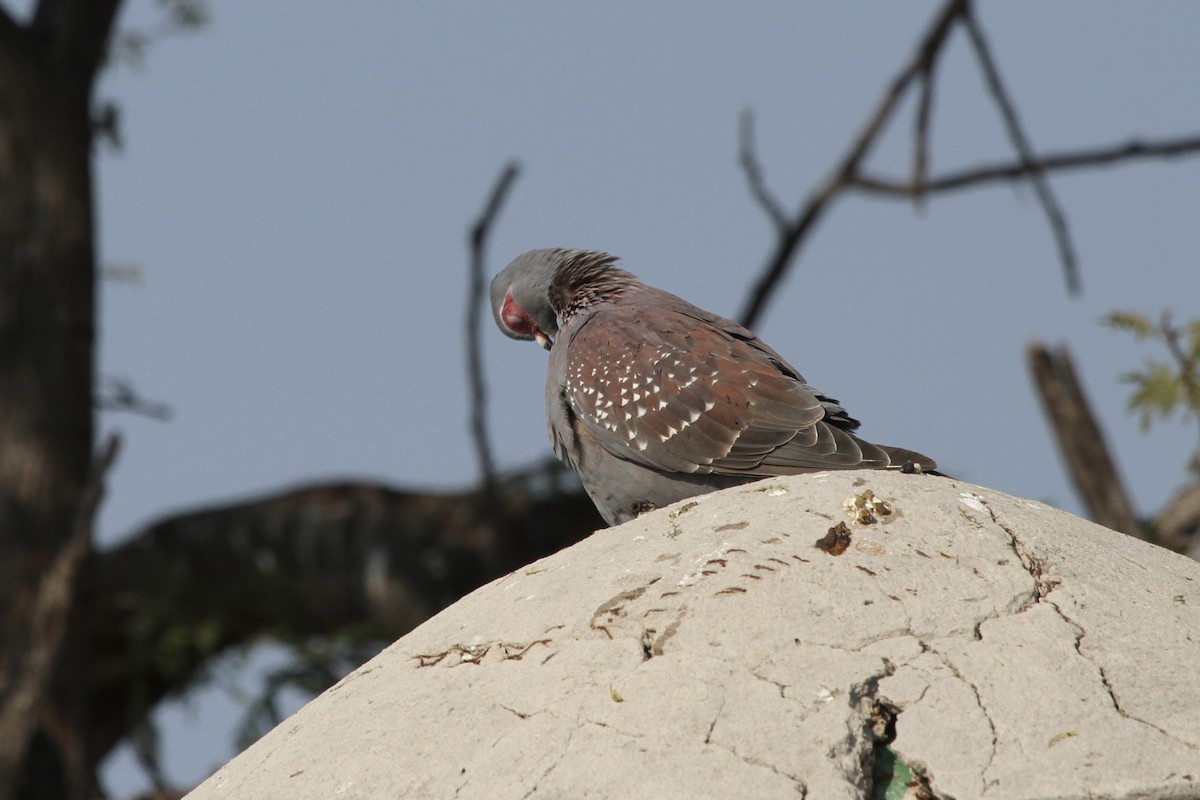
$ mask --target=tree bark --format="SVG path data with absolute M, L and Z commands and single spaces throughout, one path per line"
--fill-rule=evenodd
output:
M 1181 488 L 1167 504 L 1154 521 L 1153 527 L 1154 541 L 1160 545 L 1195 558 L 1200 557 L 1200 482 L 1193 482 Z
M 84 797 L 95 792 L 83 749 L 83 703 L 65 706 L 45 702 L 49 693 L 70 694 L 51 666 L 66 651 L 74 658 L 87 658 L 80 640 L 63 639 L 79 557 L 63 551 L 72 544 L 91 461 L 95 279 L 90 109 L 92 88 L 119 0 L 42 0 L 26 28 L 0 10 L 0 800 L 13 796 Z

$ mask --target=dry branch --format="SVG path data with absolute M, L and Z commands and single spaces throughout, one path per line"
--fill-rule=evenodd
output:
M 1193 557 L 1200 557 L 1200 483 L 1192 483 L 1179 490 L 1155 520 L 1153 526 L 1154 542 L 1174 551 L 1189 554 Z
M 738 318 L 752 328 L 800 252 L 808 234 L 836 198 L 849 190 L 921 201 L 929 194 L 982 185 L 1000 180 L 1030 180 L 1051 227 L 1069 291 L 1078 292 L 1079 274 L 1077 259 L 1068 232 L 1065 214 L 1045 179 L 1052 172 L 1150 157 L 1172 157 L 1200 152 L 1200 136 L 1156 141 L 1135 141 L 1122 145 L 1038 157 L 1020 122 L 1016 107 L 1005 86 L 982 29 L 974 17 L 971 0 L 950 0 L 943 5 L 907 63 L 892 80 L 839 163 L 792 217 L 781 214 L 778 201 L 767 190 L 747 123 L 743 117 L 740 161 L 753 197 L 773 223 L 777 233 L 775 245 Z M 982 166 L 928 178 L 928 141 L 935 67 L 956 22 L 963 24 L 992 98 L 999 110 L 1008 136 L 1017 154 L 1017 161 Z M 861 166 L 914 81 L 920 89 L 913 127 L 913 161 L 909 180 L 894 180 L 866 174 Z
M 1046 416 L 1056 437 L 1060 453 L 1076 490 L 1094 522 L 1141 539 L 1148 539 L 1147 532 L 1137 519 L 1126 491 L 1117 471 L 1102 433 L 1077 377 L 1072 358 L 1065 347 L 1053 351 L 1038 342 L 1029 347 L 1027 357 L 1036 389 Z
M 747 180 L 750 191 L 754 199 L 770 219 L 777 233 L 781 235 L 788 229 L 788 217 L 780 202 L 770 191 L 766 184 L 761 164 L 757 156 L 754 134 L 754 117 L 752 111 L 744 110 L 739 120 L 739 163 Z
M 936 57 L 955 21 L 962 15 L 969 4 L 969 0 L 950 0 L 940 11 L 910 60 L 894 79 L 835 170 L 811 195 L 797 215 L 779 230 L 774 251 L 760 277 L 753 287 L 748 302 L 738 318 L 749 327 L 753 327 L 778 284 L 783 278 L 809 232 L 830 204 L 857 172 L 908 87 L 916 76 L 923 74 Z
M 1028 176 L 1038 199 L 1049 221 L 1057 245 L 1069 292 L 1076 295 L 1080 290 L 1077 259 L 1069 234 L 1064 212 L 1050 188 L 1044 171 L 1036 167 L 1036 156 L 1029 138 L 1020 122 L 1016 108 L 1006 89 L 983 32 L 969 7 L 961 18 L 980 64 L 988 89 L 1002 116 L 1008 136 L 1019 158 L 1019 163 L 1029 168 Z
M 1035 171 L 1045 173 L 1112 165 L 1136 160 L 1176 158 L 1200 152 L 1200 134 L 1178 138 L 1151 141 L 1135 140 L 1124 143 L 1097 148 L 1044 155 L 1029 163 L 1006 162 L 979 166 L 945 173 L 928 179 L 921 185 L 868 174 L 857 174 L 850 182 L 850 188 L 873 194 L 910 198 L 925 194 L 942 193 L 971 188 L 990 183 L 1017 181 L 1026 178 Z
M 488 235 L 519 172 L 519 166 L 513 161 L 504 167 L 494 184 L 482 213 L 471 228 L 469 239 L 471 253 L 466 318 L 466 339 L 468 380 L 471 390 L 471 411 L 470 426 L 481 469 L 485 491 L 493 493 L 496 482 L 496 471 L 488 432 L 486 415 L 487 397 L 483 366 L 480 326 L 486 292 L 485 280 L 486 268 L 486 246 Z

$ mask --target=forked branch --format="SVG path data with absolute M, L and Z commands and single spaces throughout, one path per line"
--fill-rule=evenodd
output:
M 895 75 L 839 163 L 791 217 L 783 213 L 776 197 L 768 190 L 754 147 L 752 121 L 742 117 L 740 159 L 752 196 L 774 224 L 777 234 L 774 247 L 738 318 L 752 328 L 800 252 L 809 233 L 839 195 L 851 191 L 923 201 L 928 195 L 1004 181 L 1029 180 L 1050 223 L 1069 292 L 1078 293 L 1080 284 L 1078 264 L 1064 213 L 1047 182 L 1048 173 L 1147 158 L 1171 158 L 1200 152 L 1200 136 L 1151 141 L 1132 141 L 1125 144 L 1039 156 L 1020 122 L 1015 104 L 1006 88 L 981 26 L 974 16 L 972 0 L 948 0 L 939 11 L 907 63 Z M 957 24 L 962 24 L 1016 154 L 1016 160 L 930 176 L 928 144 L 934 82 L 940 54 Z M 907 181 L 867 174 L 861 167 L 906 94 L 915 85 L 919 92 L 913 127 L 913 161 Z

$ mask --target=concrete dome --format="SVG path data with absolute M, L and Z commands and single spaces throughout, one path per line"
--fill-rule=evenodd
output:
M 287 720 L 188 795 L 193 800 L 343 798 L 861 798 L 869 796 L 879 735 L 894 734 L 891 751 L 913 770 L 925 795 L 965 798 L 1200 797 L 1200 564 L 1046 506 L 947 478 L 857 471 L 803 475 L 729 489 L 642 516 L 486 585 L 414 630 Z

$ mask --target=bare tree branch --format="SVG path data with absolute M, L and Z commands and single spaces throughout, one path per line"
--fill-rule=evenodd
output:
M 871 148 L 910 83 L 936 55 L 950 31 L 955 20 L 965 12 L 970 0 L 949 0 L 941 9 L 910 60 L 896 76 L 835 170 L 811 195 L 797 215 L 781 232 L 763 273 L 753 287 L 749 298 L 738 318 L 749 327 L 753 327 L 777 285 L 781 281 L 809 231 L 819 219 L 832 201 L 848 183 Z
M 485 249 L 488 235 L 519 172 L 519 164 L 510 161 L 503 169 L 493 186 L 482 214 L 471 227 L 469 239 L 471 252 L 466 317 L 467 363 L 468 379 L 471 390 L 471 429 L 482 473 L 485 490 L 492 494 L 496 483 L 496 472 L 486 420 L 487 393 L 483 367 L 480 328 L 486 293 L 486 260 Z
M 973 16 L 971 0 L 947 0 L 903 68 L 895 76 L 837 167 L 810 195 L 792 218 L 781 216 L 778 203 L 767 191 L 760 166 L 747 146 L 746 123 L 743 119 L 742 165 L 755 200 L 769 216 L 777 232 L 774 248 L 738 319 L 752 328 L 800 251 L 808 234 L 837 196 L 849 190 L 908 198 L 919 204 L 927 195 L 999 180 L 1030 180 L 1051 227 L 1070 293 L 1077 293 L 1080 285 L 1078 263 L 1064 214 L 1047 181 L 1048 172 L 1153 156 L 1167 157 L 1200 151 L 1200 138 L 1187 138 L 1154 142 L 1135 141 L 1123 146 L 1039 157 L 1035 154 L 1003 82 L 981 27 Z M 998 107 L 1009 138 L 1017 153 L 1018 161 L 963 170 L 934 178 L 927 177 L 929 158 L 928 138 L 936 63 L 955 23 L 962 21 L 978 59 L 988 90 Z M 906 182 L 866 175 L 861 166 L 905 92 L 917 81 L 920 92 L 913 129 L 913 172 Z
M 1033 379 L 1045 414 L 1055 434 L 1060 453 L 1073 483 L 1091 518 L 1097 523 L 1142 539 L 1148 539 L 1148 533 L 1138 520 L 1110 454 L 1105 440 L 1076 374 L 1071 356 L 1065 347 L 1053 351 L 1038 342 L 1028 348 L 1027 356 Z
M 1005 87 L 985 37 L 968 5 L 962 20 L 977 56 L 988 88 L 1002 115 L 1007 133 L 1022 164 L 1027 166 L 1036 164 L 1036 157 L 1029 139 L 1021 124 L 1015 107 Z M 1065 216 L 1042 170 L 1031 168 L 1028 174 L 1036 195 L 1046 214 L 1054 236 L 1070 294 L 1078 294 L 1081 290 L 1077 258 L 1069 233 Z
M 1177 492 L 1154 521 L 1153 530 L 1156 542 L 1169 549 L 1200 558 L 1200 524 L 1200 483 L 1192 483 Z
M 97 398 L 96 406 L 99 410 L 115 412 L 129 412 L 161 421 L 168 421 L 173 414 L 169 405 L 160 402 L 148 400 L 139 394 L 128 380 L 117 378 L 106 379 L 107 390 Z
M 787 215 L 779 201 L 766 186 L 763 173 L 757 155 L 754 134 L 754 119 L 753 112 L 747 109 L 742 112 L 739 121 L 739 163 L 746 177 L 751 194 L 770 219 L 777 232 L 786 231 L 788 224 Z
M 917 187 L 923 186 L 928 175 L 929 155 L 929 127 L 931 115 L 934 80 L 933 63 L 932 59 L 921 72 L 921 91 L 914 126 L 914 150 L 912 180 Z M 917 195 L 913 198 L 920 208 L 923 204 L 924 196 Z
M 1003 163 L 986 165 L 950 172 L 931 178 L 919 187 L 912 183 L 869 174 L 857 174 L 848 180 L 849 187 L 869 193 L 896 197 L 914 197 L 921 193 L 942 193 L 971 188 L 988 183 L 1022 180 L 1035 171 L 1045 173 L 1103 166 L 1151 158 L 1176 158 L 1200 152 L 1200 134 L 1173 139 L 1153 141 L 1134 140 L 1123 144 L 1111 145 L 1099 148 L 1044 155 L 1029 163 Z
M 933 102 L 937 62 L 944 49 L 939 42 L 939 46 L 927 49 L 921 62 L 917 75 L 919 79 L 920 93 L 914 124 L 914 153 L 912 175 L 913 182 L 919 185 L 924 183 L 928 175 L 929 163 L 929 133 Z M 913 198 L 919 208 L 924 198 L 918 195 Z M 964 6 L 963 15 L 970 9 Z M 939 41 L 944 43 L 945 36 Z
M 136 69 L 143 65 L 150 49 L 170 38 L 194 31 L 202 27 L 208 22 L 209 16 L 206 0 L 158 0 L 160 18 L 154 23 L 122 30 L 113 38 L 108 49 L 109 64 L 122 63 Z

